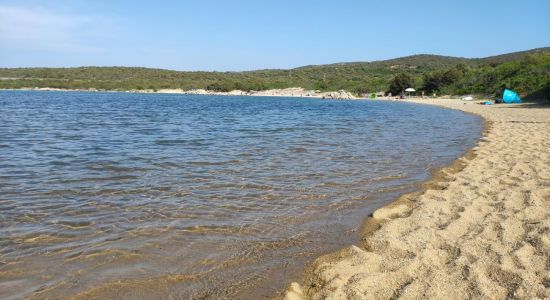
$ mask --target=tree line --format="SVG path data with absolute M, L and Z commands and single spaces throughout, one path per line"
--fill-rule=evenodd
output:
M 46 68 L 0 68 L 0 88 L 24 88 L 45 87 L 71 89 L 123 90 L 196 89 L 204 89 L 223 92 L 234 90 L 254 91 L 295 87 L 324 91 L 346 90 L 359 95 L 366 95 L 375 92 L 390 92 L 395 96 L 408 87 L 412 87 L 427 94 L 452 95 L 474 94 L 493 95 L 504 87 L 513 89 L 524 95 L 543 95 L 547 97 L 550 84 L 550 48 L 544 48 L 481 59 L 470 59 L 430 55 L 417 55 L 384 61 L 349 63 L 301 67 L 290 70 L 263 70 L 239 72 L 185 72 L 146 68 L 112 67 Z
M 508 88 L 516 91 L 522 95 L 528 97 L 550 99 L 550 53 L 539 53 L 525 56 L 513 61 L 469 66 L 462 63 L 425 73 L 420 76 L 412 76 L 406 72 L 395 75 L 390 82 L 388 91 L 398 95 L 408 87 L 412 87 L 429 95 L 435 94 L 446 95 L 454 95 L 477 94 L 500 97 L 503 89 Z

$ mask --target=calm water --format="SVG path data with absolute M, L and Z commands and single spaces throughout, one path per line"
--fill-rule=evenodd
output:
M 303 264 L 315 256 L 357 241 L 361 220 L 374 209 L 415 187 L 419 182 L 428 178 L 430 170 L 449 163 L 476 143 L 483 125 L 477 117 L 435 107 L 398 103 L 280 98 L 102 93 L 74 93 L 1 91 L 0 96 L 0 298 L 61 298 L 70 296 L 104 298 L 164 298 L 269 296 L 300 274 Z

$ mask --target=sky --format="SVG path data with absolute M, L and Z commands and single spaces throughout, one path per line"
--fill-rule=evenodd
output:
M 465 57 L 482 57 L 535 48 L 550 46 L 550 0 L 324 0 L 202 0 L 198 1 L 90 0 L 0 0 L 0 67 L 141 66 L 177 70 L 234 71 L 296 67 L 305 65 L 357 61 L 374 61 L 415 54 L 434 54 Z

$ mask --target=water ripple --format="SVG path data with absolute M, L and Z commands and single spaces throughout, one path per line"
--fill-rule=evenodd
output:
M 416 184 L 428 177 L 430 169 L 449 163 L 474 143 L 481 129 L 479 118 L 457 112 L 426 106 L 378 102 L 177 95 L 148 95 L 117 93 L 0 92 L 0 298 L 34 297 L 41 298 L 65 298 L 76 295 L 110 299 L 114 290 L 141 298 L 187 298 L 208 293 L 214 298 L 250 285 L 258 278 L 271 278 L 272 282 L 299 268 L 310 257 L 354 241 L 361 219 L 378 206 L 402 193 L 412 190 Z

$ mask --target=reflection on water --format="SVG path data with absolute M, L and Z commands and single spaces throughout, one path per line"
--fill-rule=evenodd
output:
M 364 216 L 387 201 L 414 188 L 414 184 L 427 178 L 430 169 L 447 164 L 475 143 L 482 125 L 477 117 L 433 107 L 396 103 L 271 98 L 109 93 L 74 93 L 1 91 L 0 97 L 0 298 L 53 298 L 73 296 L 102 298 L 203 297 L 240 297 L 253 290 L 258 295 L 271 295 L 285 283 L 284 277 L 295 276 L 306 261 L 316 255 L 356 241 L 356 230 Z

